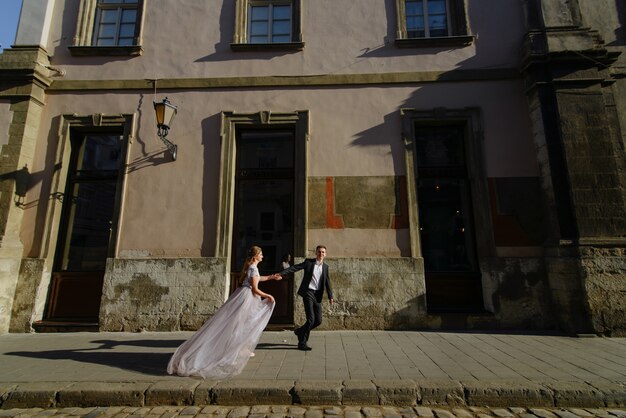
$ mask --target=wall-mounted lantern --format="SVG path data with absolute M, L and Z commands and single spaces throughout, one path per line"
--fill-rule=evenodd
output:
M 154 106 L 156 115 L 157 127 L 157 133 L 159 137 L 167 147 L 171 155 L 173 160 L 176 160 L 177 152 L 177 145 L 168 140 L 166 137 L 168 133 L 173 119 L 177 112 L 177 107 L 171 104 L 167 98 L 167 97 L 160 102 L 154 102 Z

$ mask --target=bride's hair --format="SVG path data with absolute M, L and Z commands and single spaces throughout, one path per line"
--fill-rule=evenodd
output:
M 245 278 L 247 273 L 248 268 L 249 268 L 253 261 L 253 258 L 263 251 L 262 250 L 261 248 L 257 246 L 252 246 L 248 251 L 246 260 L 245 260 L 239 279 L 239 283 L 241 284 Z

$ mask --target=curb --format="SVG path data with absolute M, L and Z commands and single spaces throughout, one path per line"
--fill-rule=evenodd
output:
M 0 409 L 23 408 L 86 407 L 130 406 L 139 407 L 147 406 L 264 405 L 367 405 L 412 406 L 541 407 L 626 407 L 626 385 L 618 383 L 574 382 L 553 381 L 547 382 L 514 381 L 466 382 L 447 380 L 311 380 L 296 381 L 284 380 L 238 380 L 216 381 L 182 378 L 174 380 L 151 382 L 48 382 L 0 383 Z

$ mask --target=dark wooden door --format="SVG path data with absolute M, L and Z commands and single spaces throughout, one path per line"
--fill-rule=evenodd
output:
M 282 258 L 287 253 L 292 254 L 294 239 L 294 134 L 292 130 L 271 129 L 273 130 L 246 130 L 237 133 L 237 145 L 235 191 L 235 211 L 234 215 L 231 277 L 237 277 L 246 258 L 247 250 L 255 244 L 263 249 L 264 258 L 258 267 L 261 275 L 268 275 L 280 271 Z M 259 286 L 263 291 L 275 296 L 276 304 L 270 324 L 293 325 L 293 276 L 277 281 L 264 282 Z M 232 280 L 231 293 L 235 287 Z
M 122 158 L 121 136 L 116 134 L 77 134 L 71 137 L 71 154 L 65 193 L 61 197 L 63 206 L 51 285 L 49 294 L 46 320 L 98 321 L 103 280 L 107 258 L 111 252 L 111 234 L 114 221 L 119 175 Z
M 417 192 L 419 211 L 420 242 L 425 269 L 427 308 L 429 312 L 478 312 L 483 310 L 482 286 L 476 250 L 470 182 L 466 162 L 463 125 L 419 125 L 415 127 L 418 175 Z

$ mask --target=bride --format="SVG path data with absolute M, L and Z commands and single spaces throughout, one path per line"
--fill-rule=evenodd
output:
M 281 275 L 260 276 L 257 265 L 263 258 L 262 249 L 256 245 L 249 249 L 240 277 L 241 285 L 203 326 L 177 349 L 170 360 L 167 369 L 168 373 L 183 376 L 199 376 L 204 378 L 221 379 L 240 374 L 252 355 L 262 333 L 268 322 L 275 306 L 275 301 L 272 295 L 263 292 L 257 287 L 260 281 L 281 279 Z

